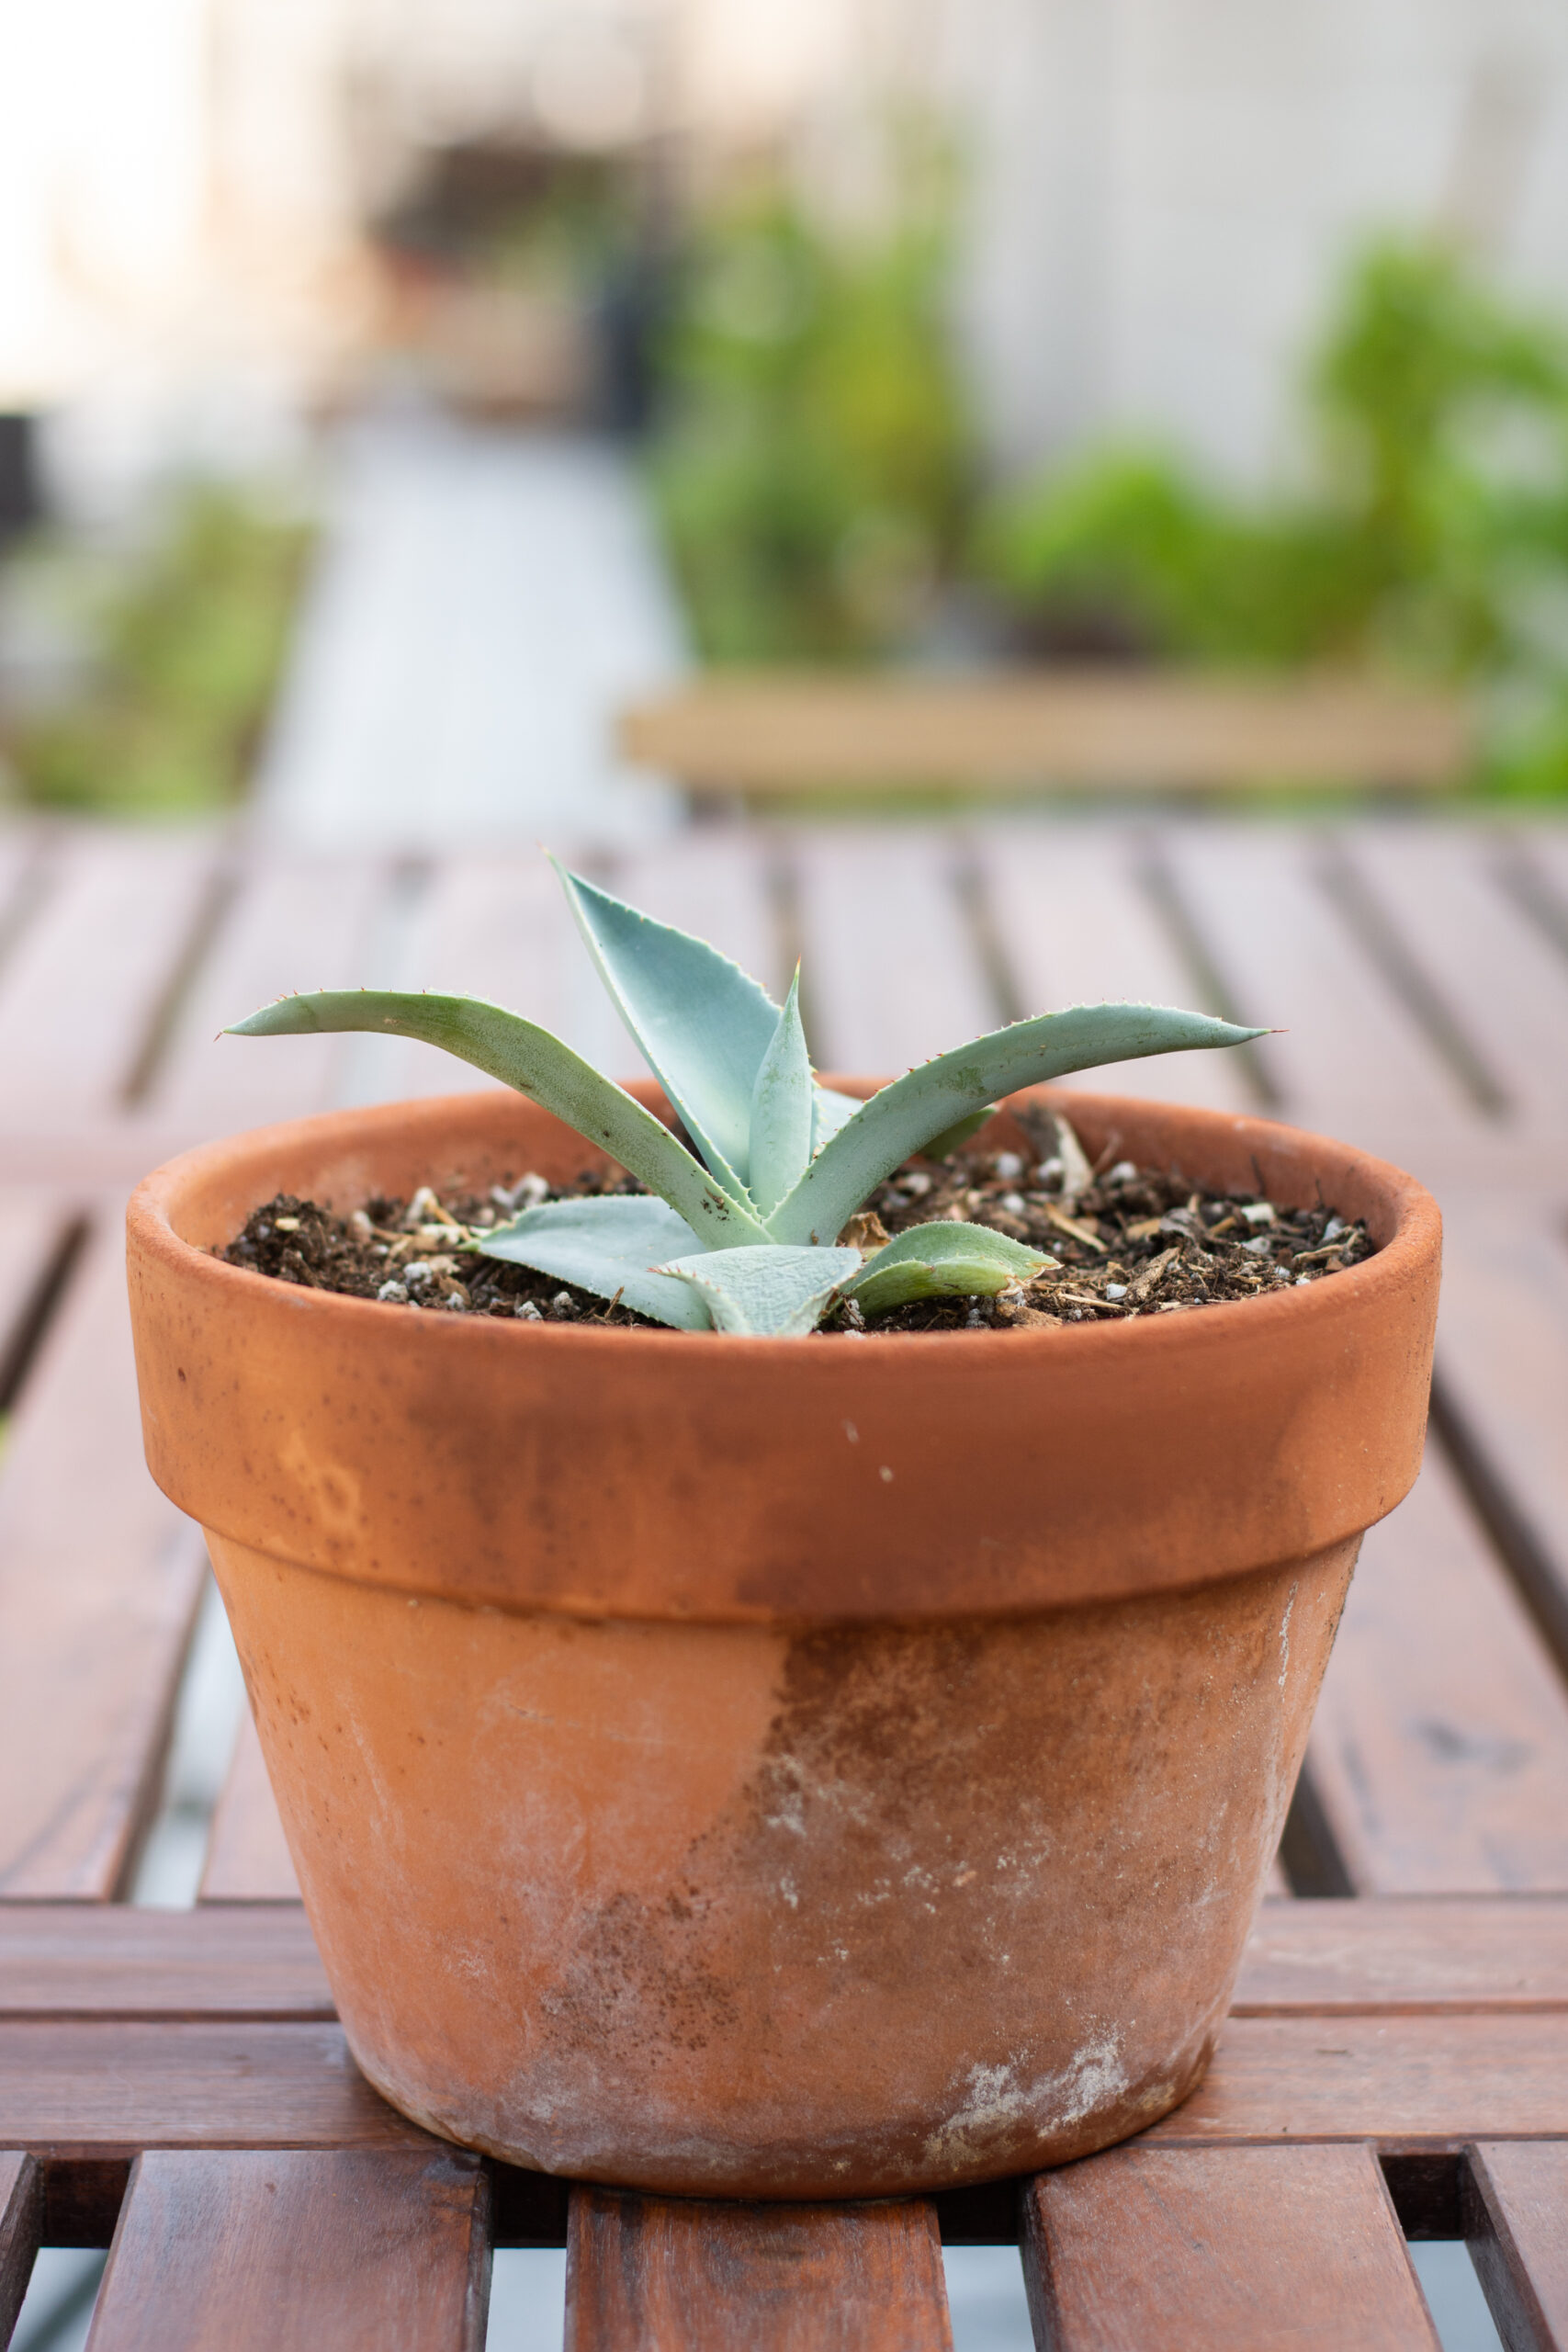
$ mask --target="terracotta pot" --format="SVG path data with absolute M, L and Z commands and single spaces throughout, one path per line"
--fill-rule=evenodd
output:
M 502 1091 L 317 1118 L 191 1152 L 144 1182 L 130 1209 L 130 1269 L 147 1453 L 159 1484 L 207 1529 L 291 1849 L 352 2050 L 391 2102 L 436 2132 L 530 2166 L 676 2192 L 778 2197 L 892 2194 L 1041 2167 L 1125 2137 L 1178 2103 L 1203 2074 L 1286 1808 L 1361 1532 L 1408 1490 L 1421 1453 L 1438 1270 L 1438 1212 L 1415 1182 L 1344 1147 L 1260 1122 L 1093 1096 L 1063 1096 L 1088 1143 L 1296 1203 L 1319 1197 L 1370 1223 L 1379 1254 L 1331 1281 L 1194 1314 L 1035 1331 L 783 1342 L 414 1314 L 266 1281 L 205 1254 L 279 1188 L 335 1204 L 587 1164 L 583 1142 Z M 1022 1141 L 1003 1114 L 987 1139 Z

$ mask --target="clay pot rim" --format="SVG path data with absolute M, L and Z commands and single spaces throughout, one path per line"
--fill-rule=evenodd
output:
M 243 1131 L 189 1148 L 140 1181 L 128 1204 L 127 1227 L 136 1244 L 245 1312 L 272 1311 L 319 1316 L 378 1317 L 389 1327 L 388 1341 L 417 1326 L 419 1346 L 547 1349 L 587 1355 L 634 1345 L 652 1363 L 690 1358 L 691 1345 L 720 1341 L 738 1363 L 838 1365 L 840 1348 L 812 1348 L 792 1339 L 583 1323 L 534 1323 L 488 1316 L 389 1315 L 384 1303 L 324 1289 L 309 1289 L 227 1262 L 181 1237 L 174 1225 L 174 1204 L 243 1155 L 263 1157 L 299 1148 L 349 1122 L 396 1129 L 413 1113 L 434 1118 L 446 1110 L 457 1125 L 486 1096 L 472 1091 L 321 1113 Z M 1207 1129 L 1247 1130 L 1303 1160 L 1338 1164 L 1387 1204 L 1393 1227 L 1371 1257 L 1326 1280 L 1281 1286 L 1255 1298 L 1218 1302 L 1195 1312 L 1016 1330 L 964 1329 L 923 1333 L 867 1331 L 852 1343 L 858 1357 L 913 1365 L 958 1343 L 992 1351 L 1005 1347 L 1012 1363 L 1069 1347 L 1110 1352 L 1132 1348 L 1147 1363 L 1150 1351 L 1224 1347 L 1237 1325 L 1261 1338 L 1265 1318 L 1280 1327 L 1284 1343 L 1312 1317 L 1323 1318 L 1386 1295 L 1392 1299 L 1418 1271 L 1441 1236 L 1441 1215 L 1432 1194 L 1409 1172 L 1330 1136 L 1254 1115 L 1054 1087 L 1020 1091 L 1092 1106 L 1097 1114 L 1181 1118 Z M 833 1078 L 831 1083 L 859 1092 L 885 1082 Z M 660 1103 L 658 1091 L 642 1082 L 627 1089 Z

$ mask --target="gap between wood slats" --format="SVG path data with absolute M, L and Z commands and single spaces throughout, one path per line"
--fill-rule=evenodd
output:
M 1562 2352 L 1568 2344 L 1568 2139 L 1547 2143 L 1486 2143 L 1471 2149 L 1461 2185 L 1464 2235 L 1489 2303 L 1510 2352 Z
M 43 2169 L 33 2157 L 16 2152 L 0 2152 L 0 2345 L 7 2343 L 21 2306 L 41 2236 L 43 2222 Z

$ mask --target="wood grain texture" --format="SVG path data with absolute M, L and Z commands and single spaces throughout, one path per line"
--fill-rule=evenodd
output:
M 1330 2345 L 1367 2352 L 1436 2352 L 1438 2344 L 1376 2162 L 1366 2148 L 1324 2147 L 1183 2152 L 1134 2146 L 1045 2174 L 1033 2183 L 1026 2199 L 1025 2272 L 1037 2342 L 1048 2352 L 1296 2352 Z
M 43 2212 L 43 2168 L 29 2154 L 0 2151 L 0 2345 L 7 2344 L 28 2285 L 39 2241 Z
M 62 1307 L 51 1328 L 16 1419 L 0 1481 L 0 1899 L 106 1898 L 121 1883 L 157 1792 L 163 1747 L 207 1561 L 198 1532 L 157 1491 L 143 1464 L 118 1222 L 105 1221 L 85 1250 Z
M 1365 1541 L 1314 1718 L 1307 1758 L 1312 1780 L 1351 1884 L 1359 1892 L 1393 1894 L 1568 1890 L 1568 1695 L 1510 1579 L 1493 1552 L 1441 1449 L 1432 1444 L 1416 1489 Z
M 106 2270 L 88 2342 L 92 2352 L 481 2352 L 489 2294 L 488 2180 L 479 2159 L 452 2149 L 418 2154 L 268 2152 L 151 2153 L 137 2160 Z
M 1389 2143 L 1453 2146 L 1477 2137 L 1549 2137 L 1562 2133 L 1568 2114 L 1568 2013 L 1555 2010 L 1526 2014 L 1260 2016 L 1229 2018 L 1209 2075 L 1190 2099 L 1150 2131 L 1149 2141 L 1190 2143 L 1365 2138 Z
M 1161 828 L 1160 852 L 1238 1020 L 1278 1026 L 1283 1033 L 1259 1040 L 1254 1051 L 1277 1089 L 1285 1114 L 1307 1125 L 1351 1135 L 1372 1149 L 1382 1132 L 1397 1125 L 1437 1133 L 1479 1125 L 1479 1115 L 1418 1022 L 1393 990 L 1322 885 L 1319 851 L 1312 835 L 1295 831 L 1217 824 Z
M 1468 2164 L 1466 2239 L 1507 2352 L 1568 2352 L 1568 2138 L 1549 2143 L 1489 2143 L 1472 2149 Z
M 846 828 L 804 833 L 794 851 L 801 931 L 802 988 L 813 1054 L 818 1067 L 847 1074 L 892 1075 L 998 1026 L 1007 1015 L 988 984 L 954 883 L 964 851 L 954 834 L 922 827 L 888 832 Z
M 298 1903 L 300 1893 L 249 1708 L 242 1719 L 231 1760 L 213 1818 L 198 1899 L 202 1903 Z
M 7 1077 L 0 1129 L 21 1129 L 51 1116 L 113 1114 L 143 1052 L 209 884 L 215 842 L 206 834 L 163 835 L 84 826 L 62 838 L 38 910 L 0 973 L 0 1063 Z
M 1061 672 L 1020 677 L 848 679 L 828 673 L 705 678 L 624 710 L 617 733 L 626 756 L 698 791 L 792 790 L 838 783 L 1201 787 L 1277 782 L 1440 786 L 1457 782 L 1467 754 L 1468 728 L 1461 707 L 1450 698 L 1340 682 L 1218 681 L 1156 672 Z
M 1568 1899 L 1412 1899 L 1303 1900 L 1263 1905 L 1247 1944 L 1232 2004 L 1232 2017 L 1357 2011 L 1423 2012 L 1568 2007 Z
M 359 987 L 372 982 L 369 957 L 373 915 L 389 885 L 385 873 L 374 863 L 274 854 L 264 860 L 253 854 L 246 860 L 215 936 L 179 1008 L 146 1102 L 150 1115 L 190 1124 L 209 1136 L 318 1111 L 331 1104 L 351 1048 L 346 1036 L 325 1035 L 294 1040 L 282 1052 L 219 1033 L 273 999 L 294 989 Z
M 11 2018 L 84 2018 L 331 2019 L 334 2013 L 330 1989 L 302 1906 L 279 1905 L 246 1909 L 216 1905 L 192 1912 L 141 1910 L 123 1905 L 0 1905 L 0 2016 Z
M 145 2146 L 428 2148 L 429 2137 L 383 2102 L 357 2072 L 339 2027 L 324 2023 L 214 2022 L 200 2020 L 0 2022 L 0 2110 L 6 2135 L 16 2145 L 64 2157 L 131 2154 Z
M 1061 823 L 988 827 L 976 836 L 976 854 L 998 935 L 1022 1012 L 1031 1013 L 1103 1001 L 1188 1005 L 1210 1012 L 1201 978 L 1189 969 L 1164 929 L 1153 900 L 1140 884 L 1141 836 L 1118 829 Z M 1190 1052 L 1105 1066 L 1086 1081 L 1098 1089 L 1244 1113 L 1256 1107 L 1245 1067 L 1233 1052 Z
M 1533 925 L 1520 920 L 1519 907 L 1498 883 L 1496 847 L 1473 827 L 1438 822 L 1425 825 L 1359 824 L 1340 835 L 1341 854 L 1469 1037 L 1509 1110 L 1537 1125 L 1554 1125 L 1560 1132 L 1568 1114 L 1568 962 Z
M 715 2352 L 743 2345 L 748 2352 L 952 2352 L 940 2244 L 934 2211 L 923 2201 L 856 2205 L 722 2205 L 580 2188 L 573 2192 L 569 2237 L 566 2352 Z
M 1452 1192 L 1445 1199 L 1444 1285 L 1438 1329 L 1437 1378 L 1445 1412 L 1444 1427 L 1460 1450 L 1468 1479 L 1484 1504 L 1561 1660 L 1568 1663 L 1568 1444 L 1564 1444 L 1564 1398 L 1568 1396 L 1568 1257 L 1562 1245 L 1563 1203 L 1539 1202 L 1506 1215 L 1487 1193 Z

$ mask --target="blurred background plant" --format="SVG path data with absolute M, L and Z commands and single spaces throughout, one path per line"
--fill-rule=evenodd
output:
M 282 664 L 311 536 L 308 524 L 251 486 L 193 480 L 164 492 L 135 534 L 108 545 L 64 530 L 40 531 L 11 557 L 6 595 L 14 633 L 47 649 L 47 656 L 8 697 L 0 749 L 12 789 L 28 803 L 135 817 L 188 815 L 223 808 L 243 791 Z
M 947 318 L 949 175 L 931 142 L 906 141 L 892 221 L 860 232 L 826 224 L 781 182 L 732 198 L 696 229 L 660 343 L 661 394 L 649 466 L 656 503 L 700 654 L 714 663 L 858 660 L 893 653 L 919 634 L 960 548 L 973 469 L 973 439 Z
M 1158 448 L 1106 440 L 990 501 L 975 533 L 976 562 L 1010 610 L 1026 647 L 1043 654 L 1090 653 L 1276 668 L 1323 665 L 1404 673 L 1472 689 L 1487 722 L 1486 782 L 1505 788 L 1568 791 L 1568 336 L 1557 322 L 1500 295 L 1461 254 L 1440 243 L 1383 240 L 1363 250 L 1347 272 L 1307 379 L 1304 446 L 1297 485 L 1287 495 L 1247 497 L 1212 484 L 1190 460 Z

